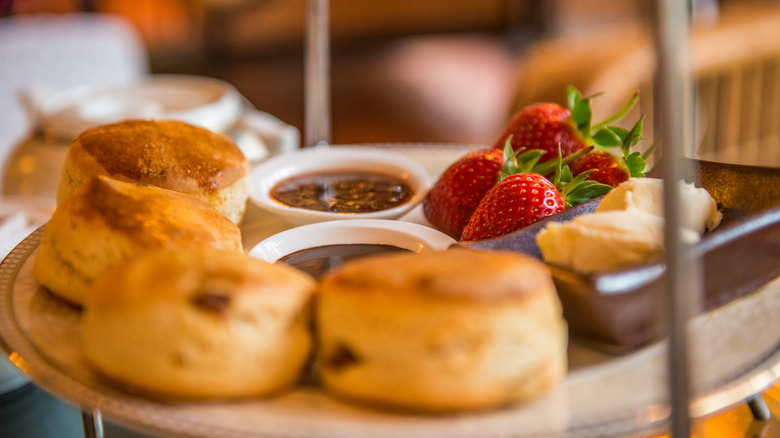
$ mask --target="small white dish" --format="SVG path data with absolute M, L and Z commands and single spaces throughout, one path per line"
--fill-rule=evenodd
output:
M 301 225 L 318 222 L 345 219 L 397 219 L 422 201 L 431 185 L 431 178 L 423 166 L 411 159 L 391 151 L 365 146 L 329 146 L 303 149 L 275 156 L 253 168 L 250 175 L 250 199 L 258 206 L 277 215 L 292 225 Z M 380 174 L 397 177 L 407 185 L 411 192 L 409 198 L 402 204 L 382 210 L 357 213 L 343 213 L 312 210 L 289 206 L 274 199 L 271 195 L 272 189 L 280 182 L 291 177 L 309 174 L 357 171 Z
M 321 222 L 300 226 L 277 233 L 255 245 L 248 253 L 252 257 L 271 263 L 298 251 L 332 245 L 357 244 L 387 245 L 419 253 L 445 250 L 457 242 L 451 237 L 432 228 L 410 222 L 382 219 L 363 219 L 359 220 Z

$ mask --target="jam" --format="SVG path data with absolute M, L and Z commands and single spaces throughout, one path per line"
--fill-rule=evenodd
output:
M 377 244 L 338 244 L 310 248 L 297 251 L 281 258 L 278 262 L 282 262 L 290 265 L 318 279 L 329 270 L 338 266 L 350 260 L 370 255 L 374 255 L 382 253 L 399 252 L 413 252 L 409 250 L 389 245 Z
M 366 172 L 332 172 L 306 174 L 285 179 L 273 187 L 271 191 L 271 197 L 281 203 L 293 207 L 312 210 L 339 213 L 361 213 L 385 210 L 403 204 L 410 199 L 412 191 L 401 179 L 393 176 Z

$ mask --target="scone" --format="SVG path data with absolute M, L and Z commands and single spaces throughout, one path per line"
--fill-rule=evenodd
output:
M 98 278 L 90 292 L 83 315 L 82 336 L 85 357 L 96 370 L 129 390 L 165 399 L 190 400 L 222 399 L 267 396 L 291 387 L 301 376 L 311 352 L 311 300 L 315 287 L 314 279 L 284 264 L 273 265 L 240 253 L 205 248 L 186 250 L 168 248 L 149 252 L 111 268 Z
M 112 124 L 102 125 L 84 131 L 74 138 L 66 155 L 57 192 L 57 204 L 61 203 L 77 188 L 93 176 L 104 175 L 123 181 L 145 183 L 187 194 L 210 203 L 236 223 L 240 222 L 245 211 L 248 194 L 247 176 L 249 167 L 248 162 L 236 144 L 227 136 L 179 121 L 129 120 Z
M 321 280 L 315 318 L 319 348 L 317 364 L 323 387 L 333 395 L 375 405 L 409 411 L 441 413 L 488 409 L 535 397 L 548 391 L 564 378 L 567 367 L 567 326 L 562 316 L 562 309 L 549 270 L 539 261 L 517 253 L 486 252 L 469 249 L 454 249 L 442 252 L 377 256 L 346 263 Z
M 147 250 L 163 247 L 189 247 L 208 246 L 242 252 L 241 233 L 237 225 L 209 204 L 186 195 L 154 186 L 116 181 L 103 175 L 88 181 L 57 207 L 46 226 L 34 259 L 32 272 L 35 279 L 56 295 L 77 305 L 81 305 L 92 282 L 107 267 Z

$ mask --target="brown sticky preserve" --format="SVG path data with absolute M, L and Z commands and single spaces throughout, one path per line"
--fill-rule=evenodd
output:
M 288 264 L 302 271 L 307 273 L 316 279 L 320 278 L 326 272 L 350 260 L 370 255 L 374 255 L 382 253 L 399 252 L 412 252 L 409 250 L 390 245 L 376 244 L 338 244 L 336 245 L 328 245 L 300 250 L 283 257 L 277 261 Z
M 361 213 L 385 210 L 402 204 L 410 198 L 412 191 L 401 179 L 393 176 L 375 173 L 363 172 L 324 172 L 300 175 L 283 180 L 274 186 L 271 191 L 271 197 L 288 206 L 312 210 L 340 213 Z

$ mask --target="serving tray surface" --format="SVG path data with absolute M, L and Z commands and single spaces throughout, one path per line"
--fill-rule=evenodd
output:
M 569 374 L 553 392 L 532 402 L 493 411 L 453 416 L 419 416 L 373 410 L 369 407 L 344 403 L 327 395 L 314 380 L 307 380 L 296 389 L 276 398 L 208 403 L 173 403 L 154 400 L 117 388 L 94 373 L 86 364 L 80 346 L 80 310 L 56 298 L 32 278 L 31 268 L 42 231 L 38 230 L 18 245 L 0 265 L 0 349 L 39 386 L 82 407 L 86 411 L 99 410 L 104 416 L 134 428 L 166 435 L 186 437 L 287 438 L 416 437 L 435 438 L 500 436 L 522 438 L 627 436 L 664 431 L 669 417 L 666 370 L 666 343 L 646 326 L 631 326 L 638 321 L 657 324 L 656 314 L 649 311 L 659 291 L 652 289 L 663 272 L 663 265 L 655 264 L 609 275 L 584 277 L 552 267 L 575 336 L 569 347 Z M 767 267 L 756 266 L 750 282 L 735 276 L 734 282 L 746 288 L 719 293 L 690 323 L 692 392 L 691 407 L 694 418 L 704 416 L 732 405 L 767 388 L 780 377 L 780 318 L 774 317 L 780 310 L 780 279 L 777 269 L 779 212 L 773 208 L 753 210 L 737 204 L 725 224 L 698 244 L 703 257 L 751 238 L 747 253 L 755 253 L 754 245 L 765 245 L 762 253 L 769 261 Z M 470 147 L 404 144 L 383 146 L 417 158 L 431 166 L 433 176 Z M 600 332 L 631 331 L 644 337 L 639 341 L 625 337 L 613 340 L 611 346 L 622 350 L 619 356 L 577 341 L 589 338 L 576 330 L 598 319 L 604 322 Z M 243 227 L 246 247 L 286 227 L 274 217 L 256 216 Z M 529 238 L 541 224 L 510 236 L 476 245 L 491 249 L 506 249 L 534 253 L 535 239 Z M 594 205 L 585 205 L 549 220 L 558 220 L 593 209 Z M 577 320 L 575 310 L 583 313 L 583 321 Z M 701 176 L 709 175 L 705 163 Z

